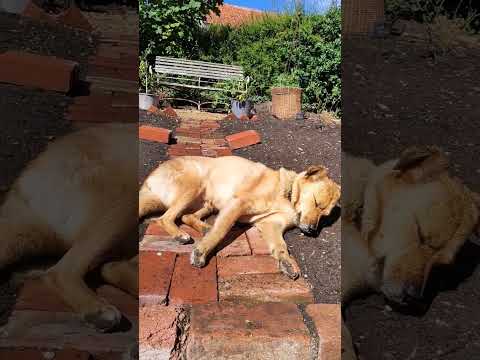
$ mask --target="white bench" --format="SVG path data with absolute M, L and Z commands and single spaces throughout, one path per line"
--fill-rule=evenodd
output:
M 214 85 L 220 81 L 231 80 L 239 80 L 243 81 L 245 85 L 245 89 L 238 89 L 239 92 L 246 92 L 247 90 L 249 79 L 245 78 L 243 70 L 241 66 L 229 65 L 200 61 L 157 56 L 155 64 L 155 72 L 163 75 L 164 80 L 160 81 L 161 84 L 174 87 L 179 87 L 196 89 L 214 91 L 224 91 L 226 90 Z M 213 102 L 197 102 L 189 99 L 171 98 L 164 99 L 173 99 L 191 102 L 197 105 L 200 111 L 201 105 Z

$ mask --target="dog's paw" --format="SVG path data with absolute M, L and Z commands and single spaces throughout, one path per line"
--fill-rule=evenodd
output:
M 191 254 L 190 261 L 191 265 L 195 267 L 200 268 L 204 267 L 206 263 L 206 257 L 200 250 L 195 248 L 192 252 Z
M 105 305 L 93 312 L 84 314 L 83 318 L 88 324 L 96 329 L 101 332 L 106 332 L 114 328 L 119 325 L 122 318 L 122 314 L 114 306 L 110 305 Z
M 290 278 L 290 279 L 295 280 L 299 277 L 300 273 L 299 269 L 298 268 L 291 260 L 285 259 L 281 259 L 279 262 L 279 267 L 282 272 L 283 273 Z
M 194 242 L 194 241 L 190 235 L 186 234 L 181 234 L 183 235 L 176 236 L 174 239 L 182 245 L 193 244 Z

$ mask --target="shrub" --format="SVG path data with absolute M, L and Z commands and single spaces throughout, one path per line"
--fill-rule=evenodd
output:
M 304 90 L 303 103 L 307 111 L 329 110 L 339 112 L 341 105 L 341 77 L 340 73 L 341 55 L 341 11 L 337 8 L 332 8 L 327 13 L 314 15 L 290 14 L 267 16 L 260 20 L 234 29 L 227 27 L 210 27 L 203 32 L 200 44 L 200 58 L 207 61 L 213 60 L 241 65 L 251 80 L 249 87 L 249 97 L 256 102 L 270 100 L 270 90 L 279 80 L 294 79 Z
M 140 53 L 148 58 L 151 62 L 154 55 L 160 55 L 178 57 L 190 57 L 195 55 L 198 51 L 197 40 L 197 35 L 207 15 L 212 11 L 218 12 L 218 5 L 222 4 L 224 0 L 140 0 L 139 5 L 140 37 Z

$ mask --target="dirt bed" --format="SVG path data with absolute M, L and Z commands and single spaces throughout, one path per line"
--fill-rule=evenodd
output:
M 406 146 L 422 144 L 436 144 L 449 153 L 452 165 L 452 172 L 475 190 L 480 191 L 479 137 L 480 119 L 480 91 L 478 78 L 480 59 L 480 49 L 460 48 L 455 52 L 433 59 L 426 44 L 415 39 L 403 37 L 395 37 L 384 39 L 343 39 L 343 113 L 342 148 L 354 154 L 368 157 L 378 163 L 397 156 Z M 354 301 L 347 309 L 346 313 L 348 325 L 352 332 L 361 359 L 412 359 L 421 360 L 440 359 L 445 360 L 478 358 L 480 351 L 480 266 L 480 247 L 468 243 L 458 257 L 458 265 L 452 268 L 439 270 L 432 276 L 430 285 L 434 300 L 425 313 L 414 315 L 401 314 L 386 306 L 382 296 L 372 296 Z
M 270 116 L 260 116 L 259 121 L 222 121 L 220 131 L 225 135 L 252 129 L 258 131 L 262 137 L 262 143 L 247 148 L 236 150 L 234 154 L 256 161 L 261 162 L 270 167 L 276 169 L 283 167 L 299 172 L 304 170 L 311 165 L 319 164 L 328 168 L 330 175 L 337 183 L 341 184 L 341 130 L 340 126 L 326 125 L 317 120 L 302 120 L 282 121 Z M 341 230 L 338 207 L 332 217 L 325 222 L 325 226 L 316 238 L 304 236 L 297 228 L 286 233 L 286 238 L 289 249 L 298 262 L 304 275 L 313 286 L 314 297 L 317 303 L 340 303 L 341 249 Z

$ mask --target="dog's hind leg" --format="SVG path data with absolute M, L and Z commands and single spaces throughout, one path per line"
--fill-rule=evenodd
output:
M 205 265 L 208 254 L 215 248 L 231 229 L 240 216 L 245 212 L 245 203 L 239 199 L 237 199 L 232 201 L 229 205 L 220 211 L 214 223 L 212 228 L 204 238 L 196 245 L 191 254 L 191 258 L 190 260 L 192 265 L 198 267 L 202 267 Z
M 182 216 L 182 222 L 185 224 L 190 226 L 204 235 L 210 230 L 212 226 L 206 222 L 202 221 L 202 219 L 212 214 L 214 210 L 213 204 L 206 202 L 202 208 L 193 214 L 189 214 Z
M 143 185 L 139 193 L 139 219 L 141 219 L 147 215 L 153 212 L 157 212 L 164 211 L 166 208 L 157 195 L 152 192 L 146 185 Z
M 162 216 L 154 221 L 153 222 L 163 228 L 169 235 L 174 237 L 178 241 L 182 244 L 187 244 L 192 243 L 193 240 L 189 234 L 182 230 L 175 224 L 175 220 L 195 201 L 199 194 L 194 190 L 190 190 L 185 192 L 179 196 L 171 206 L 167 210 Z
M 58 296 L 76 312 L 88 323 L 100 331 L 107 331 L 117 326 L 121 319 L 121 313 L 113 306 L 109 304 L 88 287 L 84 281 L 86 273 L 101 264 L 119 239 L 123 238 L 135 224 L 131 222 L 135 217 L 135 208 L 128 212 L 121 206 L 112 206 L 109 211 L 102 217 L 96 217 L 88 220 L 83 227 L 79 228 L 73 240 L 73 245 L 57 264 L 50 268 L 44 276 L 43 281 L 56 292 Z
M 119 288 L 127 292 L 131 295 L 136 297 L 138 294 L 139 283 L 138 280 L 138 255 L 133 258 L 127 261 L 118 261 L 107 263 L 103 265 L 101 270 L 101 274 L 103 278 L 106 282 Z
M 45 226 L 41 226 L 26 222 L 16 222 L 5 219 L 0 219 L 0 269 L 13 264 L 23 258 L 36 255 L 55 255 L 63 253 L 65 249 L 56 237 L 54 233 Z

